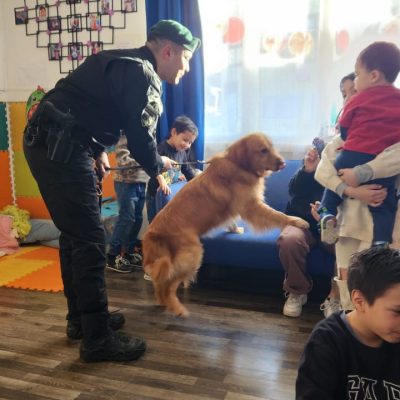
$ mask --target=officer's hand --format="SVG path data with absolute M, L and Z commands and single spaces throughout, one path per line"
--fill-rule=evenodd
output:
M 168 170 L 169 169 L 173 168 L 174 162 L 175 164 L 174 160 L 171 159 L 165 156 L 161 156 L 161 158 L 163 162 L 163 168 Z
M 99 176 L 104 177 L 109 175 L 110 171 L 106 171 L 106 168 L 110 168 L 110 165 L 107 153 L 106 152 L 102 152 L 96 160 L 95 166 L 96 170 L 99 175 Z

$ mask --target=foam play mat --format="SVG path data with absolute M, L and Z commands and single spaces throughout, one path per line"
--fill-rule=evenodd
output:
M 58 250 L 53 248 L 41 246 L 23 246 L 14 254 L 0 257 L 0 286 L 32 290 L 55 292 L 62 291 L 63 288 L 59 261 Z

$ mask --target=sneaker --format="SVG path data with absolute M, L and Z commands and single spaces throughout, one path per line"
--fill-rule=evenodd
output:
M 152 281 L 152 279 L 150 275 L 146 273 L 145 273 L 143 277 L 145 279 L 143 280 Z
M 125 256 L 123 258 L 128 261 L 131 266 L 136 267 L 142 267 L 143 257 L 138 253 L 135 252 L 130 254 L 125 254 Z
M 375 241 L 373 242 L 371 247 L 374 247 L 384 249 L 388 249 L 389 247 L 389 243 L 386 241 Z
M 114 258 L 113 256 L 108 255 L 107 257 L 107 261 L 106 268 L 120 273 L 129 273 L 133 271 L 133 269 L 129 261 L 125 258 L 119 255 Z
M 109 336 L 100 339 L 87 345 L 84 341 L 81 342 L 80 351 L 80 356 L 83 361 L 88 362 L 114 361 L 121 362 L 132 361 L 137 359 L 143 355 L 146 350 L 146 342 L 140 338 L 130 338 L 120 333 L 112 332 Z
M 286 302 L 285 303 L 283 309 L 283 315 L 290 317 L 298 317 L 301 315 L 303 306 L 307 301 L 307 295 L 305 294 L 301 295 L 291 294 L 293 293 L 288 293 Z
M 323 243 L 331 245 L 336 243 L 338 239 L 337 226 L 337 221 L 335 216 L 331 214 L 327 214 L 321 218 L 320 222 L 321 236 L 321 240 Z
M 323 311 L 324 317 L 327 318 L 331 315 L 336 312 L 341 311 L 340 299 L 333 299 L 328 297 L 325 300 L 320 306 L 320 310 Z
M 67 322 L 66 334 L 69 339 L 76 340 L 82 339 L 83 336 L 81 323 L 80 319 L 72 319 Z M 125 316 L 121 313 L 115 312 L 109 314 L 109 324 L 112 330 L 118 330 L 123 326 L 125 322 Z

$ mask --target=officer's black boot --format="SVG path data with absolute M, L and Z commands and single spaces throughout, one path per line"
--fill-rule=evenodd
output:
M 82 330 L 81 318 L 74 318 L 72 319 L 68 319 L 66 331 L 67 336 L 69 339 L 76 340 L 82 339 L 83 335 Z M 111 329 L 115 331 L 120 329 L 124 325 L 125 321 L 125 316 L 121 313 L 115 312 L 109 314 L 109 324 Z
M 109 328 L 109 323 L 108 313 L 95 313 L 93 314 L 82 314 L 82 321 L 83 339 L 80 348 L 80 356 L 83 361 L 88 362 L 113 361 L 119 361 L 121 362 L 134 360 L 142 356 L 146 349 L 146 344 L 144 340 L 139 338 L 130 338 L 120 333 L 115 332 Z

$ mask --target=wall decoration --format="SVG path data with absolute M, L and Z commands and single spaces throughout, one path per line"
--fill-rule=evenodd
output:
M 24 8 L 16 8 L 15 11 L 15 21 L 16 25 L 27 24 L 28 20 L 28 11 Z
M 24 25 L 26 36 L 36 36 L 36 48 L 47 48 L 48 59 L 59 63 L 60 73 L 66 74 L 74 70 L 86 57 L 103 50 L 104 46 L 114 44 L 114 30 L 126 29 L 126 13 L 137 12 L 137 0 L 23 0 L 23 5 L 14 8 L 15 25 Z

